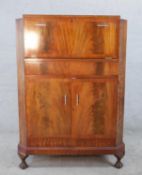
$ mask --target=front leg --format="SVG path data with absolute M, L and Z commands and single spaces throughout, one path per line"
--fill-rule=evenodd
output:
M 19 167 L 22 169 L 26 169 L 28 166 L 26 162 L 26 158 L 29 156 L 25 154 L 22 154 L 18 153 L 19 156 L 22 162 L 20 163 Z
M 115 156 L 117 159 L 117 161 L 114 166 L 117 168 L 122 168 L 123 166 L 123 162 L 122 164 L 121 160 L 123 157 L 125 153 L 124 152 L 123 150 L 122 152 L 116 153 Z

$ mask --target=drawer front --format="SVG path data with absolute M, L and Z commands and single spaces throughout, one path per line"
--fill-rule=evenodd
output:
M 82 18 L 68 17 L 64 18 L 60 17 L 60 18 L 49 17 L 31 17 L 30 19 L 25 17 L 24 22 L 24 37 L 25 53 L 25 57 L 38 57 L 46 58 L 50 57 L 55 58 L 59 57 L 70 58 L 79 58 L 102 58 L 108 56 L 115 58 L 118 56 L 118 48 L 117 50 L 118 42 L 118 37 L 119 21 L 114 19 L 109 18 L 109 20 L 105 19 L 89 18 Z
M 92 61 L 86 60 L 82 61 L 78 60 L 53 60 L 41 59 L 25 59 L 25 74 L 28 75 L 41 75 L 60 76 L 99 76 L 118 75 L 118 62 L 116 61 Z

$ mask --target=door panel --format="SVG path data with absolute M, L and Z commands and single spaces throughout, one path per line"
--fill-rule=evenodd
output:
M 74 96 L 72 103 L 73 109 L 72 116 L 73 114 L 72 121 L 72 134 L 74 138 L 83 139 L 87 139 L 91 138 L 98 139 L 114 139 L 115 137 L 116 121 L 116 114 L 117 92 L 117 79 L 113 78 L 107 79 L 100 78 L 98 79 L 84 79 L 74 80 L 72 86 L 73 98 Z M 107 144 L 106 140 L 105 143 Z
M 77 79 L 73 80 L 56 78 L 47 78 L 47 76 L 26 76 L 26 113 L 28 133 L 28 146 L 50 146 L 54 147 L 60 146 L 64 147 L 69 146 L 79 146 L 83 147 L 94 146 L 112 146 L 115 142 L 116 117 L 117 87 L 117 79 L 113 78 L 107 79 L 108 78 L 88 79 Z
M 109 56 L 112 57 L 117 57 L 117 49 L 116 49 L 118 42 L 118 21 L 104 20 L 96 20 L 79 18 L 77 19 L 72 17 L 65 19 L 59 18 L 61 19 L 41 18 L 30 18 L 30 20 L 25 17 L 24 22 L 25 28 L 24 32 L 25 48 L 25 57 L 41 57 L 48 58 L 53 57 L 51 58 L 57 57 L 66 58 L 71 57 L 80 58 L 101 58 Z
M 71 134 L 71 112 L 70 91 L 69 93 L 70 87 L 70 81 L 66 79 L 60 79 L 48 78 L 45 76 L 41 76 L 40 78 L 36 76 L 29 76 L 27 77 L 26 78 L 26 111 L 27 121 L 28 135 L 28 139 L 29 145 L 44 146 L 59 146 L 66 144 L 67 140 L 67 139 Z

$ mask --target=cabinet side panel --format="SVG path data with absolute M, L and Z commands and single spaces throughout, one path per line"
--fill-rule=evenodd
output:
M 19 110 L 19 121 L 20 137 L 20 144 L 22 145 L 26 145 L 26 126 L 25 109 L 25 93 L 24 76 L 24 59 L 23 55 L 24 51 L 23 37 L 23 23 L 22 19 L 18 19 L 17 21 L 16 19 L 16 38 L 17 54 L 17 66 L 18 82 L 18 94 Z
M 125 71 L 126 55 L 126 48 L 127 32 L 127 21 L 125 20 L 121 20 L 120 23 L 120 37 L 119 54 L 119 79 L 118 96 L 118 104 L 117 121 L 117 133 L 116 144 L 121 144 L 123 141 L 123 126 L 124 110 L 124 103 L 125 87 Z

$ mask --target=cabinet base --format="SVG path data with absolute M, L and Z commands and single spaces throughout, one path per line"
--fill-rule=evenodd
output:
M 85 147 L 87 148 L 81 147 L 74 147 L 76 148 L 70 147 L 35 147 L 27 147 L 20 145 L 18 145 L 18 153 L 22 161 L 20 165 L 20 168 L 24 169 L 28 167 L 28 166 L 25 160 L 28 156 L 29 155 L 40 155 L 44 154 L 51 155 L 103 155 L 107 154 L 114 155 L 117 159 L 117 161 L 114 166 L 117 168 L 122 168 L 123 164 L 122 164 L 121 160 L 123 157 L 125 153 L 125 146 L 123 142 L 122 144 L 116 147 Z

